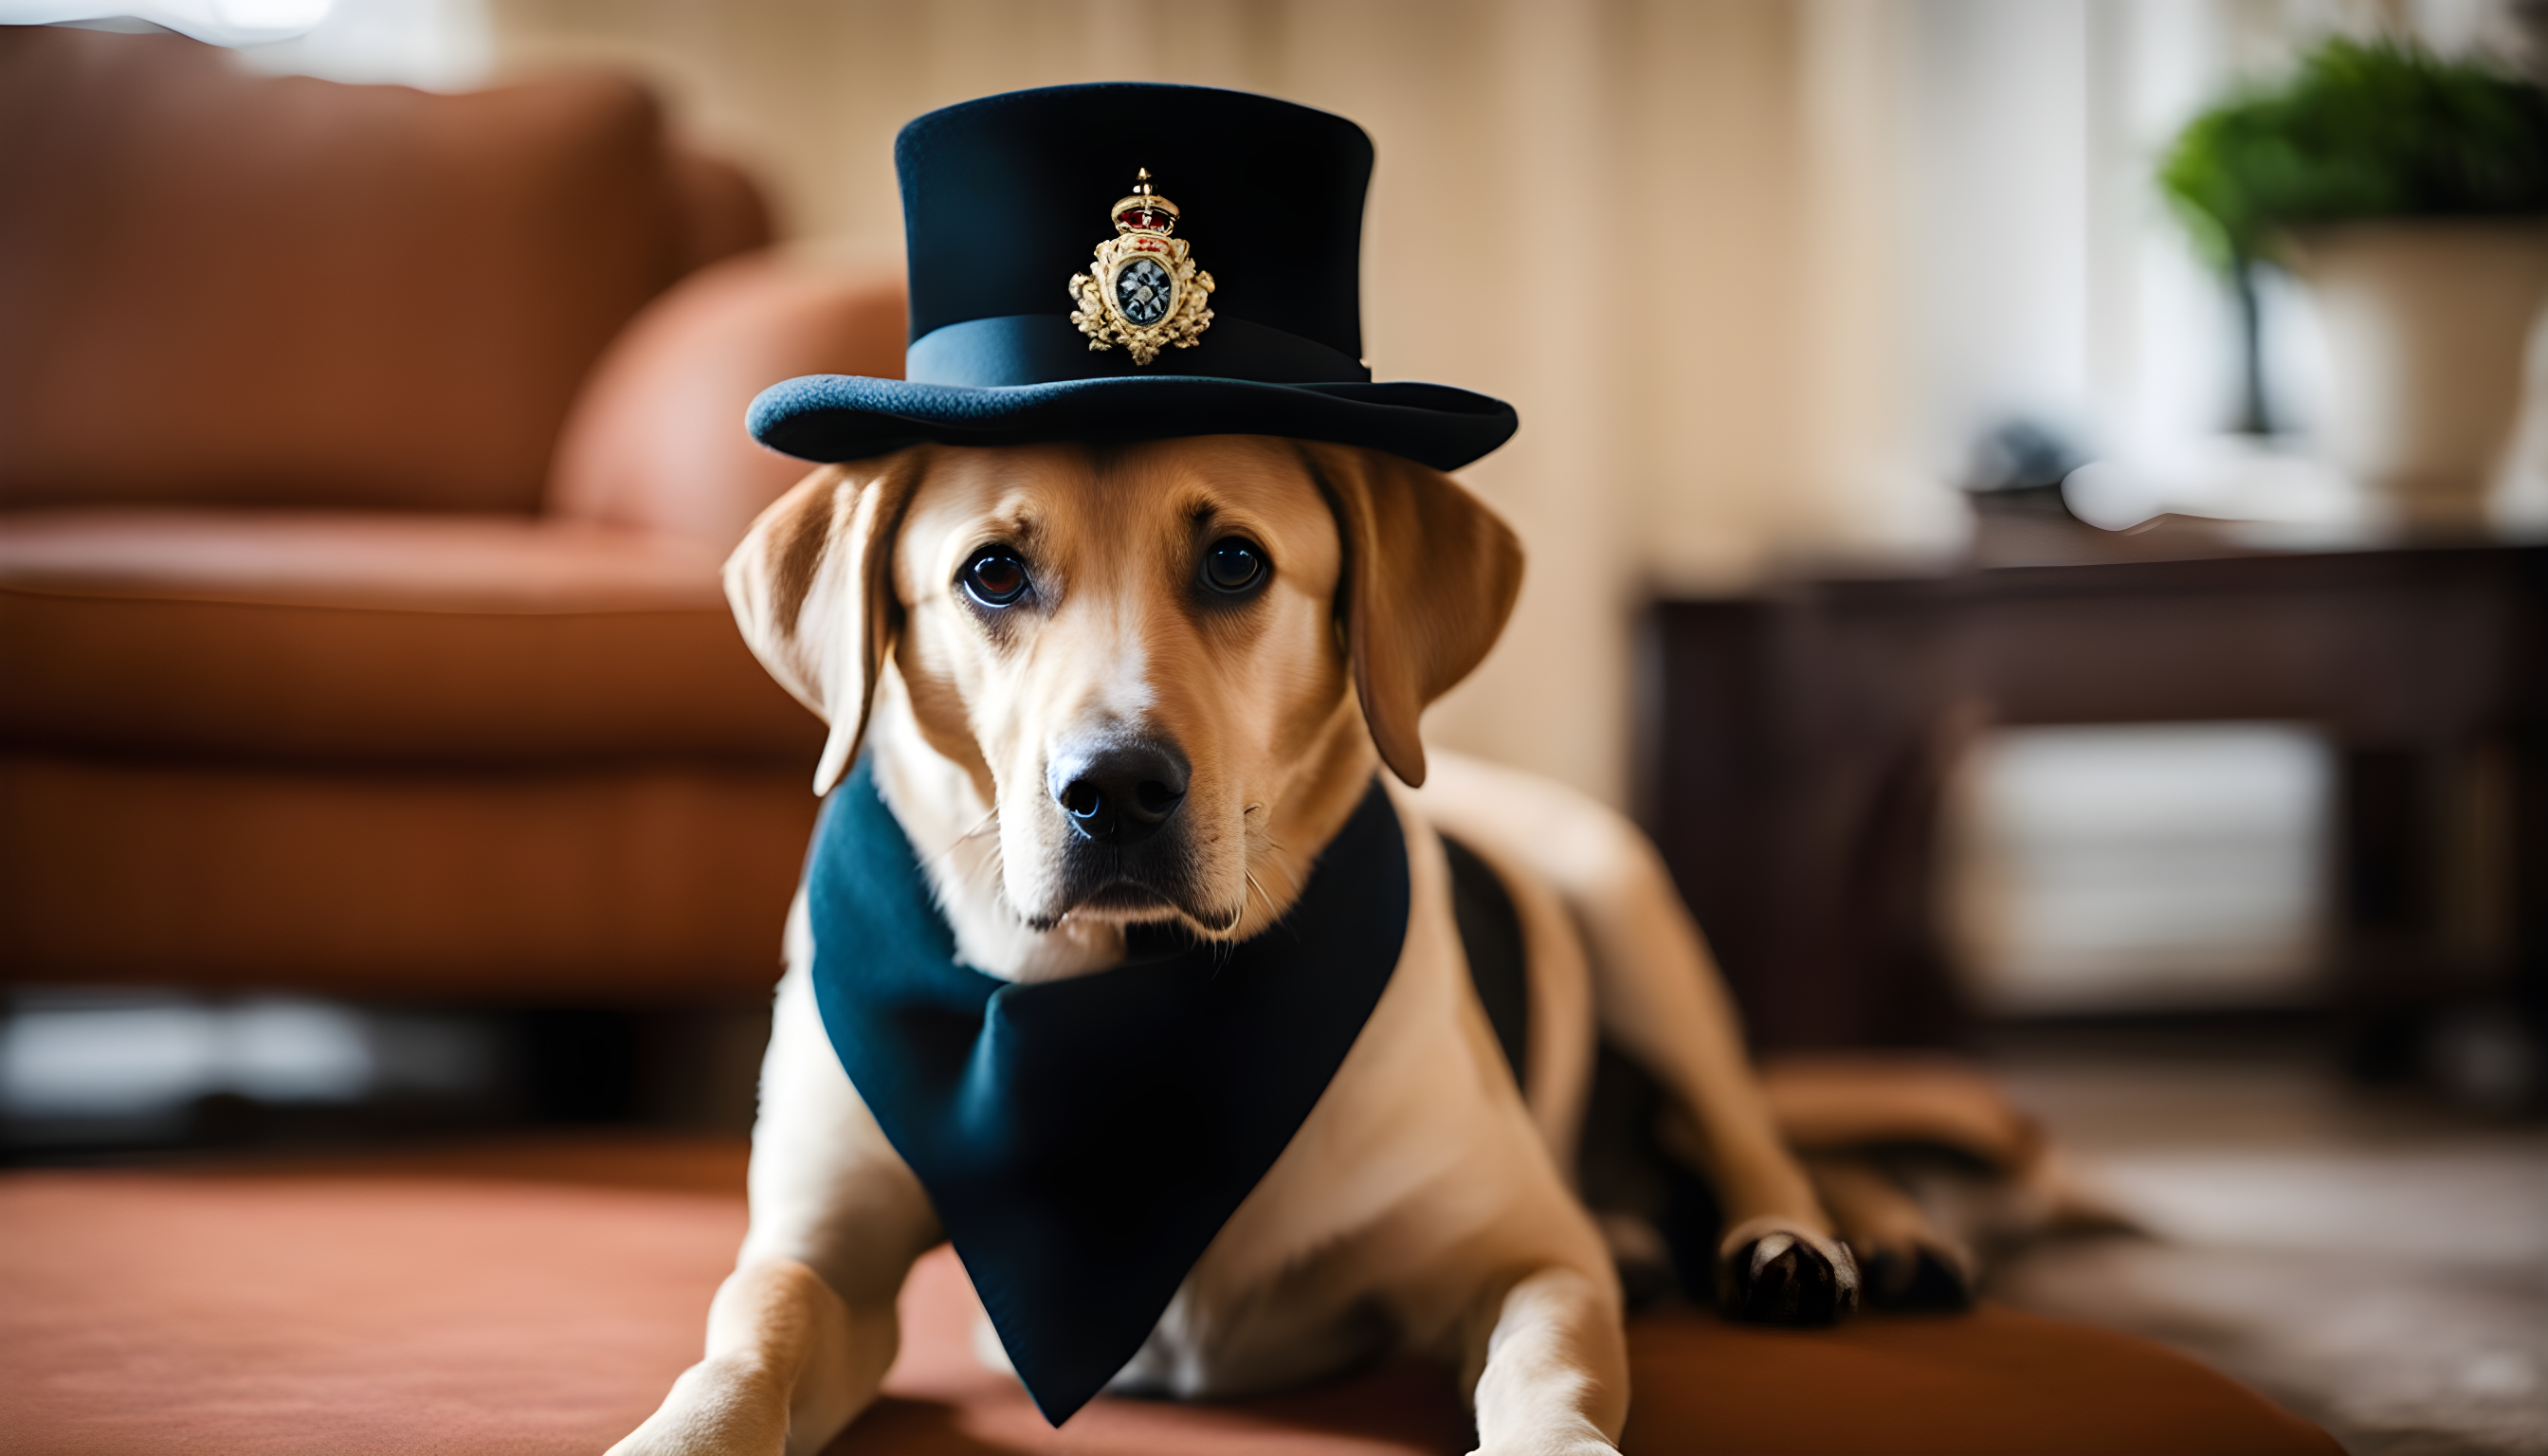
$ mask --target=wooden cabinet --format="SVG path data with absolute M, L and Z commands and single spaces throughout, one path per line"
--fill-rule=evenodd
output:
M 1953 1043 L 1968 1030 L 1938 934 L 1939 819 L 1948 776 L 1975 736 L 1997 725 L 2277 719 L 2317 724 L 2340 755 L 2332 998 L 2363 1070 L 2385 1070 L 2409 1053 L 2419 1018 L 2443 1005 L 2482 997 L 2518 1006 L 2537 1040 L 2548 1015 L 2548 547 L 2494 544 L 2298 552 L 2241 551 L 2200 531 L 2107 547 L 2098 533 L 2052 538 L 2071 547 L 1928 578 L 1792 580 L 1738 598 L 1658 602 L 1645 624 L 1639 808 L 1713 942 L 1761 1047 Z

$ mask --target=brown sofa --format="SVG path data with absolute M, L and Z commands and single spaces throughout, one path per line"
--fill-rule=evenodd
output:
M 845 275 L 765 250 L 771 225 L 749 180 L 669 140 L 650 98 L 624 79 L 577 75 L 463 96 L 246 75 L 216 49 L 178 39 L 24 27 L 0 32 L 0 959 L 10 980 L 317 988 L 445 999 L 597 1005 L 759 998 L 774 977 L 775 934 L 815 806 L 807 787 L 820 727 L 755 666 L 732 629 L 715 569 L 752 514 L 802 470 L 742 436 L 741 410 L 760 384 L 815 369 L 899 372 L 899 279 Z
M 798 473 L 742 437 L 742 406 L 762 384 L 811 370 L 899 371 L 899 286 L 757 249 L 769 228 L 748 182 L 668 142 L 643 94 L 610 78 L 558 79 L 463 97 L 248 77 L 174 38 L 0 29 L 0 977 L 16 982 L 313 988 L 353 996 L 596 1005 L 761 998 L 774 977 L 777 929 L 809 825 L 817 725 L 751 663 L 718 596 L 714 567 L 753 513 Z M 0 1452 L 592 1452 L 640 1420 L 697 1349 L 706 1305 L 741 1235 L 743 1145 L 619 1138 L 325 1159 L 0 1174 Z M 1989 1309 L 1958 1318 L 1866 1320 L 1829 1333 L 1734 1328 L 1683 1311 L 1638 1323 L 1630 1451 L 2332 1452 L 2324 1436 L 2216 1374 L 2133 1339 Z M 908 1342 L 882 1402 L 834 1452 L 1441 1452 L 1466 1448 L 1466 1419 L 1443 1374 L 1408 1364 L 1279 1399 L 1196 1408 L 1104 1399 L 1057 1433 L 969 1354 L 970 1289 L 944 1249 L 906 1287 Z

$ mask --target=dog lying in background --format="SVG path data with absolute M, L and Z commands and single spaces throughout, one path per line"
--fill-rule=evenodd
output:
M 1395 1348 L 1432 1352 L 1459 1370 L 1485 1452 L 1610 1452 L 1629 1400 L 1622 1293 L 1612 1246 L 1573 1187 L 1597 1042 L 1616 1047 L 1663 1090 L 1678 1145 L 1714 1190 L 1720 1305 L 1738 1318 L 1810 1324 L 1855 1306 L 1863 1264 L 1909 1292 L 1912 1271 L 1960 1299 L 1970 1259 L 1890 1183 L 1845 1158 L 1824 1166 L 1823 1192 L 1786 1144 L 1700 938 L 1652 847 L 1617 813 L 1548 780 L 1423 749 L 1417 715 L 1486 656 L 1516 597 L 1522 557 L 1507 528 L 1447 476 L 1379 451 L 1255 436 L 1209 436 L 1125 445 L 927 446 L 815 472 L 761 517 L 727 566 L 728 591 L 753 651 L 831 726 L 817 789 L 836 784 L 861 754 L 917 855 L 963 962 L 1025 984 L 1101 973 L 1126 958 L 1128 931 L 1165 923 L 1207 940 L 1239 943 L 1277 925 L 1380 769 L 1404 838 L 1410 895 L 1404 944 L 1379 1003 L 1296 1136 L 1209 1245 L 1118 1384 L 1188 1398 L 1235 1395 L 1309 1381 Z M 751 1165 L 751 1231 L 710 1312 L 706 1355 L 616 1452 L 816 1452 L 868 1405 L 897 1350 L 895 1299 L 911 1262 L 944 1236 L 930 1199 L 843 1069 L 808 986 L 815 932 L 802 893 L 790 917 Z M 1530 1028 L 1522 1065 L 1509 1068 L 1467 966 L 1443 834 L 1493 868 L 1520 928 Z M 1789 1110 L 1840 1145 L 1885 1121 L 1815 1104 L 1811 1076 Z M 2020 1157 L 2023 1135 L 1999 1126 L 1975 1135 Z

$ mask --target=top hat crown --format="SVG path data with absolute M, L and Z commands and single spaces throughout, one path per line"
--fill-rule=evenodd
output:
M 1442 385 L 1373 382 L 1361 356 L 1359 270 L 1361 216 L 1374 153 L 1366 135 L 1344 118 L 1250 93 L 1186 86 L 1105 83 L 1006 93 L 932 112 L 907 125 L 896 141 L 911 295 L 905 380 L 816 375 L 773 386 L 752 407 L 751 428 L 765 444 L 815 461 L 861 459 L 924 441 L 981 445 L 1232 433 L 1273 434 L 1381 448 L 1443 470 L 1467 464 L 1509 438 L 1518 420 L 1505 403 Z

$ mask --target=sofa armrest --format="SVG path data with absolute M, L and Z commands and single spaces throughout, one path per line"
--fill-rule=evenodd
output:
M 758 512 L 811 469 L 806 463 L 757 446 L 744 430 L 745 410 L 762 388 L 800 374 L 835 373 L 899 378 L 907 319 L 901 270 L 787 249 L 763 249 L 703 269 L 663 296 L 630 322 L 590 375 L 561 438 L 545 508 L 554 515 L 691 536 L 725 550 L 737 542 Z

